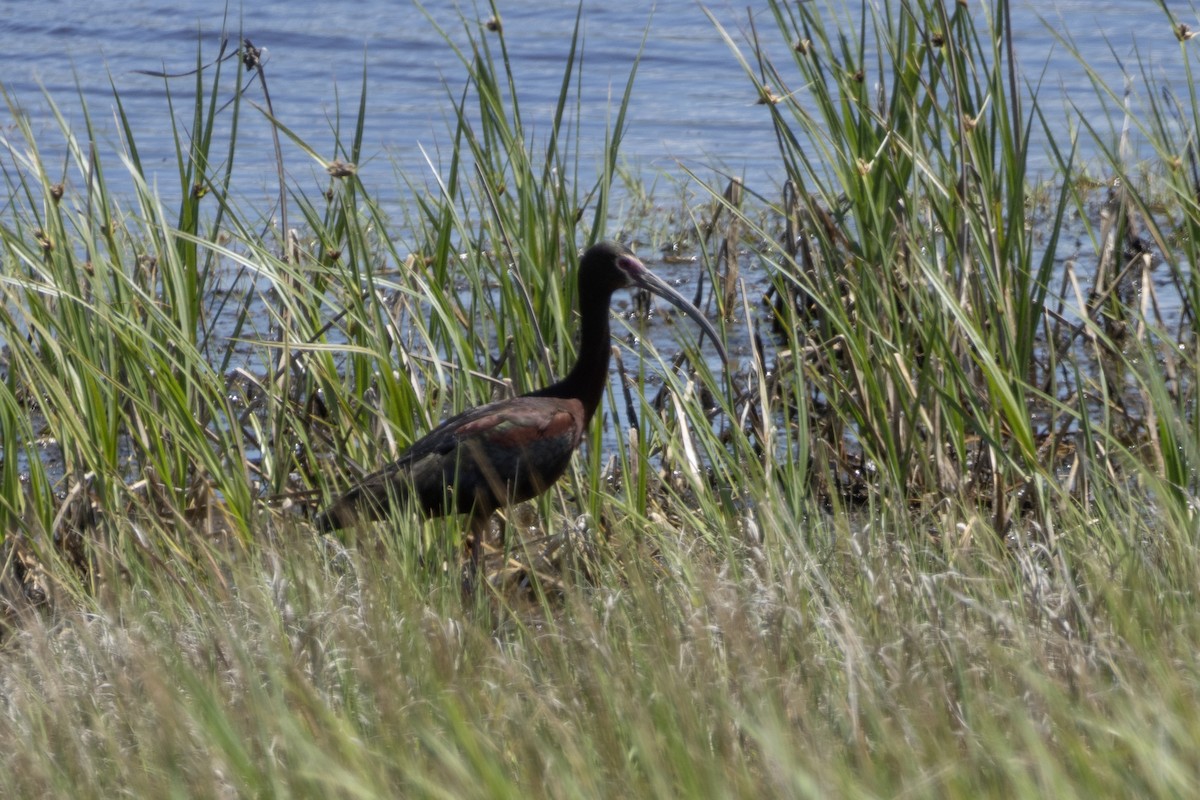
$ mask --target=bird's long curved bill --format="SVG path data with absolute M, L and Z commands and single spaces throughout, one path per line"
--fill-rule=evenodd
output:
M 633 283 L 665 299 L 695 321 L 708 336 L 715 346 L 723 364 L 728 364 L 728 356 L 714 327 L 700 311 L 678 292 L 644 267 L 635 274 L 630 276 Z

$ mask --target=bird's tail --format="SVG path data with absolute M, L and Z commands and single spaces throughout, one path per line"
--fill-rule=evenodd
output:
M 314 527 L 323 535 L 353 526 L 358 521 L 380 519 L 386 515 L 389 507 L 403 500 L 407 482 L 394 480 L 394 476 L 388 469 L 369 476 L 346 492 L 313 518 Z
M 346 504 L 344 497 L 337 500 L 327 508 L 316 515 L 313 519 L 314 526 L 320 534 L 329 534 L 341 529 L 351 526 L 358 517 L 358 515 L 351 506 Z

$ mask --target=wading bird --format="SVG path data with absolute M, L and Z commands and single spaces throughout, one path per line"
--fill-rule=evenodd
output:
M 582 257 L 578 273 L 581 337 L 577 362 L 564 379 L 528 394 L 475 407 L 444 421 L 394 461 L 359 482 L 315 518 L 316 528 L 325 533 L 352 525 L 358 518 L 382 519 L 393 505 L 412 507 L 430 517 L 467 513 L 471 526 L 467 544 L 473 564 L 479 559 L 486 524 L 496 509 L 530 499 L 546 491 L 561 477 L 600 403 L 608 378 L 611 351 L 609 309 L 612 293 L 625 287 L 640 287 L 661 296 L 693 318 L 716 345 L 724 362 L 726 355 L 710 322 L 676 291 L 650 272 L 627 247 L 606 241 L 590 247 Z

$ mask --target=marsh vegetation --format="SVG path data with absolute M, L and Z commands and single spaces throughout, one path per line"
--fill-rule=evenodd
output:
M 4 796 L 1019 796 L 1190 796 L 1197 786 L 1200 731 L 1197 354 L 1200 187 L 1191 31 L 1162 9 L 1161 29 L 1180 43 L 1170 85 L 1148 73 L 1142 103 L 1096 79 L 1113 120 L 1047 120 L 1040 85 L 1013 65 L 1006 7 L 910 0 L 873 9 L 779 2 L 727 38 L 779 140 L 778 187 L 689 174 L 695 202 L 655 196 L 619 155 L 637 64 L 616 93 L 604 152 L 574 150 L 578 50 L 563 67 L 560 100 L 544 119 L 525 116 L 498 6 L 464 23 L 463 84 L 446 91 L 451 124 L 436 178 L 398 174 L 410 200 L 388 212 L 358 179 L 368 97 L 332 121 L 329 142 L 301 141 L 270 109 L 271 74 L 246 42 L 196 56 L 194 73 L 162 79 L 176 112 L 177 182 L 150 182 L 137 150 L 138 123 L 118 110 L 124 149 L 98 150 L 89 124 L 60 126 L 57 161 L 19 113 L 3 137 L 5 202 L 0 210 L 0 511 L 4 534 L 0 723 Z M 404 515 L 333 538 L 315 535 L 310 512 L 456 410 L 542 385 L 574 357 L 574 272 L 581 247 L 604 237 L 633 241 L 646 262 L 685 273 L 735 356 L 728 370 L 704 356 L 694 335 L 634 299 L 618 316 L 618 375 L 572 469 L 553 491 L 499 519 L 485 585 L 464 601 L 458 576 L 461 524 Z M 236 164 L 239 128 L 272 129 L 280 156 L 311 158 L 328 178 L 315 193 L 284 176 L 270 205 L 248 202 Z M 1025 170 L 1035 140 L 1058 168 L 1054 181 L 1033 183 Z M 1134 162 L 1123 145 L 1134 135 L 1150 155 Z

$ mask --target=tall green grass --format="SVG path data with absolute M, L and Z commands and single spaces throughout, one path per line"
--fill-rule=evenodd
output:
M 964 5 L 914 2 L 879 7 L 771 4 L 775 27 L 762 35 L 753 20 L 745 41 L 722 29 L 770 113 L 787 179 L 773 227 L 756 225 L 753 248 L 775 280 L 775 323 L 788 357 L 770 368 L 791 375 L 781 384 L 789 406 L 799 407 L 793 438 L 781 427 L 774 447 L 800 452 L 822 442 L 813 479 L 819 491 L 928 505 L 953 496 L 990 512 L 994 529 L 1007 534 L 1030 507 L 1043 525 L 1057 504 L 1088 500 L 1088 477 L 1098 471 L 1183 482 L 1174 447 L 1161 447 L 1158 435 L 1169 435 L 1150 395 L 1158 366 L 1189 373 L 1175 346 L 1190 340 L 1188 304 L 1179 331 L 1165 332 L 1149 278 L 1151 249 L 1171 272 L 1171 290 L 1186 301 L 1193 293 L 1189 256 L 1169 243 L 1176 236 L 1184 243 L 1197 183 L 1182 105 L 1151 95 L 1147 120 L 1128 120 L 1163 158 L 1164 175 L 1174 183 L 1149 198 L 1120 145 L 1083 121 L 1113 183 L 1102 223 L 1093 213 L 1092 179 L 1040 107 L 1038 87 L 1017 75 L 1005 3 L 983 16 Z M 1077 215 L 1090 225 L 1098 264 L 1094 277 L 1057 267 L 1059 237 L 1067 219 Z M 1055 186 L 1034 186 L 1025 174 L 1034 141 L 1043 142 L 1061 177 Z M 1125 116 L 1122 94 L 1098 83 L 1117 120 Z M 1176 396 L 1164 419 L 1191 418 L 1190 400 Z M 1162 201 L 1180 212 L 1181 229 L 1163 231 Z M 1131 437 L 1148 423 L 1157 464 Z M 1132 283 L 1143 286 L 1143 306 L 1128 308 Z M 1064 468 L 1078 475 L 1070 487 L 1058 478 Z M 1077 287 L 1086 280 L 1093 286 L 1085 299 Z M 846 475 L 862 476 L 850 492 Z M 757 219 L 729 208 L 750 225 Z
M 1083 167 L 1041 111 L 1040 90 L 1014 71 L 1006 8 L 918 2 L 851 6 L 771 3 L 739 33 L 715 15 L 778 137 L 783 193 L 734 183 L 682 211 L 724 329 L 749 344 L 728 370 L 715 372 L 695 343 L 659 351 L 644 335 L 617 363 L 624 386 L 604 404 L 613 447 L 595 427 L 573 472 L 540 501 L 502 515 L 509 549 L 473 600 L 460 597 L 458 520 L 391 519 L 344 541 L 314 536 L 303 511 L 398 453 L 446 414 L 547 381 L 572 360 L 577 252 L 609 231 L 621 186 L 620 146 L 637 63 L 615 108 L 604 153 L 579 153 L 581 36 L 573 37 L 550 119 L 529 118 L 507 48 L 498 3 L 443 34 L 463 71 L 447 88 L 451 145 L 434 184 L 398 174 L 412 201 L 391 215 L 360 179 L 368 96 L 336 118 L 329 142 L 304 141 L 273 113 L 266 88 L 279 80 L 244 42 L 183 83 L 164 77 L 164 92 L 192 121 L 176 130 L 177 182 L 156 189 L 137 153 L 137 125 L 120 110 L 124 151 L 102 153 L 86 115 L 57 114 L 67 161 L 51 163 L 27 122 L 4 138 L 5 215 L 0 220 L 0 337 L 6 346 L 0 396 L 3 640 L 0 675 L 0 791 L 6 796 L 799 796 L 1189 796 L 1196 788 L 1197 626 L 1195 264 L 1197 106 L 1189 88 L 1154 94 L 1142 111 L 1096 77 L 1097 96 L 1148 143 L 1156 161 L 1133 166 L 1108 132 L 1081 123 L 1101 161 Z M 286 158 L 313 159 L 330 173 L 324 194 L 281 184 L 276 208 L 264 210 L 236 185 L 237 130 L 270 125 Z M 1051 187 L 1030 184 L 1025 170 L 1036 140 L 1047 141 L 1061 175 Z M 1058 265 L 1055 244 L 1069 217 L 1083 219 L 1092 249 Z M 774 282 L 766 306 L 743 290 L 739 275 L 761 266 Z M 621 229 L 663 230 L 661 220 L 618 219 Z M 1097 202 L 1096 172 L 1114 181 Z

